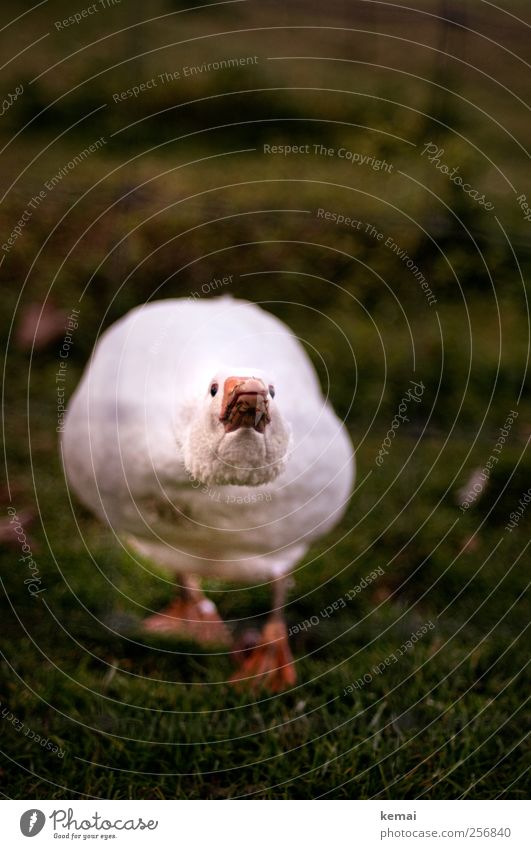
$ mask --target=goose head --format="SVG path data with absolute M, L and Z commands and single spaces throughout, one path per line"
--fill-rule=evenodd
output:
M 187 437 L 184 443 L 184 458 L 187 471 L 203 484 L 257 486 L 271 482 L 285 469 L 290 443 L 290 426 L 282 417 L 280 401 L 276 399 L 275 381 L 261 370 L 234 367 L 219 372 L 206 382 L 203 395 L 196 402 L 189 418 Z

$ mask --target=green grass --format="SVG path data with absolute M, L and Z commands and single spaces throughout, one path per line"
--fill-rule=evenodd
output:
M 269 8 L 246 4 L 172 17 L 139 28 L 121 29 L 136 20 L 131 6 L 92 19 L 66 35 L 53 32 L 53 21 L 72 12 L 63 2 L 25 17 L 25 44 L 52 33 L 5 68 L 4 91 L 24 80 L 25 94 L 1 120 L 5 137 L 32 121 L 0 157 L 2 189 L 18 179 L 1 206 L 9 233 L 34 193 L 78 152 L 103 134 L 108 142 L 50 192 L 3 263 L 0 326 L 5 338 L 28 304 L 49 299 L 69 312 L 81 300 L 80 322 L 68 361 L 67 394 L 72 392 L 100 330 L 146 298 L 185 297 L 215 276 L 234 275 L 230 294 L 264 303 L 300 335 L 358 450 L 358 486 L 344 520 L 298 567 L 286 614 L 291 626 L 318 617 L 319 622 L 291 637 L 299 678 L 296 689 L 284 695 L 251 697 L 226 684 L 234 668 L 232 657 L 173 641 L 141 640 L 136 627 L 145 609 L 158 609 L 171 598 L 171 584 L 152 564 L 138 564 L 94 518 L 68 498 L 57 452 L 55 375 L 60 341 L 30 355 L 10 340 L 5 352 L 4 423 L 9 487 L 0 490 L 0 506 L 33 511 L 37 520 L 27 528 L 44 591 L 37 599 L 29 595 L 18 546 L 2 545 L 0 716 L 2 793 L 13 798 L 470 798 L 526 798 L 529 603 L 525 596 L 531 507 L 511 533 L 504 528 L 530 482 L 527 276 L 531 270 L 528 227 L 503 174 L 518 192 L 525 191 L 529 162 L 511 136 L 525 143 L 529 119 L 505 86 L 529 101 L 529 80 L 510 54 L 454 27 L 442 30 L 427 16 L 380 13 L 373 4 L 352 4 L 352 27 L 388 33 L 380 37 L 339 30 L 274 31 L 225 36 L 167 50 L 164 43 L 212 32 L 272 24 Z M 244 52 L 262 57 L 250 74 L 204 75 L 115 106 L 111 94 L 159 72 Z M 393 175 L 352 167 L 335 158 L 276 159 L 263 155 L 263 143 L 320 143 L 372 154 L 393 163 Z M 212 584 L 208 591 L 236 630 L 262 622 L 270 603 L 268 589 Z M 432 309 L 404 262 L 370 236 L 317 218 L 320 207 L 370 221 L 413 257 L 438 298 Z M 493 201 L 503 230 L 418 154 L 430 138 L 445 148 L 445 158 Z M 518 413 L 483 497 L 466 513 L 460 512 L 455 493 L 491 456 L 507 417 L 518 403 Z M 525 30 L 485 4 L 468 22 L 522 55 L 527 45 Z M 424 382 L 426 392 L 399 429 L 381 469 L 374 460 L 411 379 Z M 329 618 L 318 615 L 378 567 L 383 574 Z M 342 25 L 346 10 L 330 7 L 303 9 L 316 25 Z M 29 83 L 44 68 L 116 28 L 121 30 Z M 390 660 L 412 633 L 431 621 L 435 626 L 395 662 Z M 356 59 L 356 63 L 266 59 L 294 54 Z M 62 748 L 62 759 L 29 738 L 36 733 Z M 100 74 L 107 66 L 141 50 L 147 54 Z M 181 7 L 161 2 L 149 7 L 153 16 Z M 430 47 L 403 48 L 410 34 Z M 2 45 L 12 55 L 12 31 L 4 30 Z M 85 122 L 78 119 L 101 104 L 108 104 Z M 244 154 L 201 160 L 245 147 Z M 523 2 L 512 3 L 513 14 L 526 14 Z M 236 94 L 252 86 L 276 91 Z M 418 8 L 441 12 L 436 2 Z
M 156 574 L 149 578 L 93 519 L 80 515 L 83 543 L 67 508 L 57 461 L 37 464 L 36 479 L 46 538 L 36 530 L 37 562 L 45 590 L 39 600 L 30 597 L 23 584 L 24 570 L 13 552 L 2 555 L 4 586 L 9 602 L 3 618 L 4 681 L 0 699 L 26 725 L 65 751 L 63 760 L 41 749 L 4 720 L 1 726 L 11 796 L 40 798 L 83 795 L 116 798 L 218 798 L 255 795 L 260 798 L 371 797 L 484 798 L 506 793 L 511 797 L 524 795 L 517 778 L 526 766 L 521 741 L 525 714 L 527 642 L 522 636 L 529 618 L 521 595 L 527 583 L 520 552 L 528 521 L 508 535 L 491 555 L 501 533 L 500 521 L 486 520 L 474 550 L 461 551 L 476 522 L 460 514 L 452 499 L 444 496 L 450 470 L 439 463 L 419 497 L 415 493 L 439 446 L 430 439 L 416 452 L 415 472 L 394 478 L 412 442 L 406 434 L 395 441 L 396 452 L 353 500 L 348 516 L 331 538 L 337 543 L 325 556 L 317 546 L 298 571 L 287 614 L 290 625 L 312 618 L 380 566 L 385 572 L 337 613 L 291 638 L 300 680 L 294 691 L 280 696 L 249 697 L 224 683 L 234 669 L 229 656 L 205 653 L 183 643 L 138 640 L 133 626 L 143 607 L 155 608 L 170 597 L 171 589 Z M 266 588 L 254 590 L 211 586 L 223 616 L 240 626 L 251 615 L 259 622 L 269 603 Z M 435 625 L 415 646 L 360 689 L 344 690 L 398 650 L 414 631 L 431 620 Z M 375 444 L 359 456 L 362 477 Z M 382 505 L 372 506 L 389 483 L 393 486 Z M 501 490 L 505 481 L 492 483 Z

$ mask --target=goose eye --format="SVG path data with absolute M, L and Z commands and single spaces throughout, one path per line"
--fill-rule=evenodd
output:
M 273 398 L 275 397 L 275 388 L 274 386 L 270 384 L 268 388 L 269 389 L 269 393 L 272 399 Z
M 210 391 L 211 396 L 215 396 L 217 393 L 218 389 L 218 385 L 217 383 L 213 383 L 211 386 Z

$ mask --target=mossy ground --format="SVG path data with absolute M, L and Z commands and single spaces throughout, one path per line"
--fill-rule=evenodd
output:
M 85 145 L 104 134 L 105 150 L 71 171 L 50 193 L 4 262 L 1 325 L 6 338 L 27 304 L 50 297 L 59 308 L 82 310 L 67 366 L 67 394 L 71 394 L 100 329 L 147 298 L 186 297 L 215 277 L 234 274 L 229 293 L 263 303 L 299 333 L 357 448 L 358 488 L 340 527 L 314 547 L 297 570 L 286 614 L 290 625 L 313 619 L 379 566 L 384 573 L 337 612 L 291 638 L 300 682 L 286 695 L 254 698 L 225 684 L 232 671 L 231 658 L 182 643 L 139 640 L 134 627 L 144 608 L 158 609 L 171 597 L 171 587 L 150 563 L 143 571 L 104 527 L 68 498 L 57 450 L 56 381 L 60 341 L 32 355 L 7 342 L 4 414 L 9 490 L 3 489 L 3 503 L 37 515 L 27 529 L 44 591 L 35 599 L 28 592 L 18 547 L 3 547 L 1 707 L 64 750 L 63 759 L 45 750 L 5 719 L 0 723 L 3 793 L 8 797 L 199 798 L 455 798 L 524 798 L 529 607 L 526 598 L 530 509 L 511 533 L 504 528 L 530 481 L 527 299 L 522 281 L 531 266 L 527 225 L 500 172 L 469 141 L 484 149 L 517 188 L 525 185 L 528 163 L 497 120 L 522 137 L 522 111 L 501 86 L 422 47 L 406 51 L 398 40 L 385 39 L 386 57 L 367 36 L 305 32 L 300 55 L 356 55 L 361 72 L 339 62 L 319 70 L 295 61 L 289 75 L 264 59 L 249 75 L 197 76 L 182 88 L 158 87 L 152 98 L 113 105 L 112 93 L 198 57 L 190 46 L 164 55 L 156 52 L 76 85 L 139 46 L 133 29 L 88 50 L 39 78 L 3 120 L 8 133 L 35 119 L 0 158 L 2 186 L 18 178 L 3 207 L 7 222 L 15 224 L 31 196 Z M 393 174 L 348 165 L 337 157 L 266 158 L 263 143 L 342 145 L 392 162 Z M 500 226 L 419 155 L 423 145 L 432 138 L 495 204 Z M 259 623 L 269 606 L 268 590 L 211 584 L 209 589 L 226 620 Z M 518 410 L 484 495 L 463 513 L 455 493 L 492 454 L 511 409 Z M 7 90 L 65 55 L 65 41 L 53 35 L 5 77 Z M 146 28 L 144 47 L 202 33 L 201 19 L 182 16 Z M 411 404 L 381 468 L 375 460 L 410 380 L 423 381 L 422 403 Z M 450 26 L 447 50 L 492 71 L 479 42 Z M 247 33 L 244 53 L 293 54 L 293 37 Z M 384 243 L 389 236 L 415 260 L 438 299 L 432 307 L 408 268 Z M 69 51 L 112 27 L 94 19 L 70 33 Z M 427 621 L 436 626 L 380 674 L 372 673 Z M 365 223 L 358 232 L 318 217 L 320 207 L 356 216 Z M 505 53 L 497 79 L 524 95 L 525 83 Z M 248 23 L 243 3 L 230 22 L 222 9 L 210 13 L 212 26 L 235 29 Z M 405 38 L 410 27 L 395 16 L 362 23 Z M 417 41 L 441 46 L 438 29 L 425 17 L 415 29 Z M 51 24 L 47 9 L 27 21 L 27 41 Z M 525 35 L 513 21 L 508 38 L 516 53 L 526 47 Z M 484 7 L 479 25 L 496 35 L 495 9 Z M 104 102 L 107 106 L 47 147 L 50 140 Z M 222 55 L 241 55 L 239 36 L 229 35 Z M 168 110 L 122 131 L 127 123 L 162 109 Z M 244 83 L 269 92 L 236 95 Z M 379 243 L 364 227 L 373 223 L 385 237 Z M 71 92 L 52 106 L 66 80 Z M 370 682 L 347 689 L 366 674 Z

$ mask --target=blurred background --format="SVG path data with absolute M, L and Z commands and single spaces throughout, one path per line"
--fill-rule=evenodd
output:
M 525 794 L 526 650 L 529 511 L 524 496 L 531 484 L 527 276 L 530 264 L 529 105 L 529 8 L 520 0 L 497 6 L 481 0 L 411 0 L 407 7 L 374 0 L 198 3 L 44 2 L 31 9 L 8 0 L 2 4 L 1 246 L 5 467 L 0 526 L 3 596 L 0 696 L 4 794 L 17 798 L 230 798 L 371 798 L 519 798 Z M 359 482 L 345 520 L 300 566 L 287 612 L 290 625 L 314 616 L 380 567 L 383 573 L 340 611 L 292 637 L 301 685 L 284 696 L 257 702 L 226 687 L 231 660 L 176 643 L 137 640 L 132 634 L 144 607 L 159 608 L 172 594 L 165 581 L 142 579 L 109 531 L 69 498 L 57 453 L 57 424 L 100 332 L 129 309 L 151 299 L 195 296 L 209 298 L 224 293 L 258 302 L 289 324 L 302 340 L 339 415 L 344 416 L 357 452 Z M 224 617 L 258 622 L 270 605 L 267 591 L 209 586 Z M 343 692 L 429 621 L 435 624 L 412 651 L 361 687 Z M 408 403 L 406 423 L 394 419 L 412 380 L 423 387 L 420 403 Z M 38 593 L 31 594 L 23 545 L 29 546 Z M 212 282 L 233 275 L 229 286 Z

